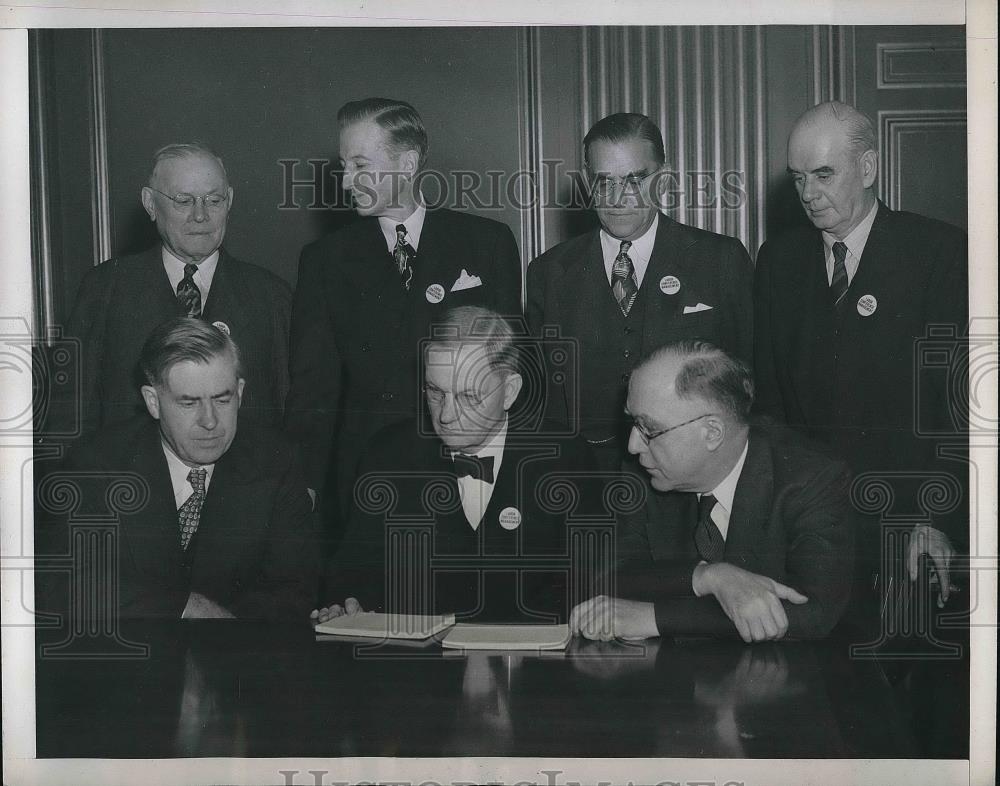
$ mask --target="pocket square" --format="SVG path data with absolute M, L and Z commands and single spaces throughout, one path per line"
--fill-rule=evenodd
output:
M 463 268 L 461 274 L 457 280 L 453 284 L 450 290 L 452 292 L 469 289 L 482 286 L 482 280 L 477 276 L 471 275 Z
M 684 315 L 701 312 L 703 311 L 712 310 L 713 307 L 700 302 L 694 306 L 685 306 L 683 310 Z

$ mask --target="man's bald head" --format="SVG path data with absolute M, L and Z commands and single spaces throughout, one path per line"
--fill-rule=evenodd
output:
M 829 232 L 838 240 L 843 240 L 870 212 L 876 201 L 874 186 L 878 170 L 877 141 L 873 125 L 865 115 L 849 105 L 838 102 L 827 102 L 808 109 L 796 122 L 788 140 L 788 169 L 792 176 L 802 204 L 810 220 L 817 228 Z

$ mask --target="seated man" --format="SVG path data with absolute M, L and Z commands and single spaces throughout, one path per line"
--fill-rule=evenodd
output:
M 65 551 L 69 542 L 70 517 L 78 522 L 111 506 L 109 484 L 132 481 L 140 489 L 133 505 L 118 513 L 117 535 L 119 615 L 124 618 L 249 618 L 274 620 L 305 619 L 315 599 L 318 564 L 317 524 L 293 447 L 277 432 L 251 422 L 237 423 L 246 380 L 237 346 L 225 332 L 199 319 L 178 316 L 155 328 L 142 349 L 140 364 L 146 382 L 140 389 L 149 416 L 106 428 L 72 451 L 60 475 L 78 490 L 79 502 L 71 517 L 61 516 L 47 535 L 53 539 L 52 552 Z M 54 609 L 65 608 L 67 590 L 52 600 Z
M 849 519 L 848 468 L 809 449 L 788 434 L 748 425 L 747 417 L 753 401 L 753 382 L 746 365 L 704 342 L 683 342 L 658 349 L 637 368 L 630 380 L 627 409 L 634 422 L 628 446 L 649 474 L 654 490 L 641 514 L 621 522 L 616 597 L 599 596 L 580 603 L 571 613 L 570 628 L 589 638 L 645 638 L 660 635 L 739 635 L 747 642 L 789 637 L 825 637 L 837 623 L 848 599 L 851 575 L 853 534 Z
M 553 437 L 545 425 L 528 431 L 521 416 L 509 414 L 523 387 L 516 336 L 507 320 L 483 307 L 465 306 L 450 310 L 423 349 L 424 390 L 429 418 L 390 425 L 375 436 L 360 467 L 347 535 L 334 563 L 328 588 L 338 603 L 314 612 L 315 621 L 367 609 L 391 613 L 448 614 L 479 621 L 565 621 L 568 615 L 566 596 L 567 511 L 544 493 L 551 483 L 585 483 L 593 480 L 594 467 L 588 447 L 579 437 Z

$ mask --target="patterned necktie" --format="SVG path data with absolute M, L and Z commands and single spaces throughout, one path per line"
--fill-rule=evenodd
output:
M 187 316 L 197 318 L 201 316 L 201 294 L 193 278 L 198 269 L 197 265 L 189 263 L 184 266 L 184 276 L 178 284 L 176 292 L 179 303 Z
M 716 499 L 710 494 L 703 494 L 700 499 L 698 505 L 698 520 L 694 534 L 696 547 L 702 559 L 710 563 L 721 561 L 724 555 L 725 542 L 718 527 L 711 517 L 711 513 L 717 503 Z
M 205 484 L 207 473 L 205 468 L 190 469 L 188 480 L 194 490 L 178 511 L 182 549 L 186 550 L 199 524 L 200 514 L 206 495 L 206 489 Z
M 630 241 L 622 241 L 619 253 L 614 262 L 611 282 L 614 295 L 624 315 L 627 317 L 638 292 L 638 285 L 632 261 L 627 252 L 632 245 Z
M 845 262 L 848 250 L 846 246 L 843 242 L 838 241 L 834 243 L 832 249 L 834 257 L 834 264 L 832 280 L 830 285 L 835 304 L 839 304 L 848 290 L 849 284 L 848 276 Z
M 396 227 L 396 244 L 393 250 L 392 255 L 405 289 L 409 292 L 413 276 L 413 261 L 416 256 L 416 251 L 406 240 L 407 231 L 405 225 L 399 223 Z
M 481 457 L 468 455 L 458 453 L 453 456 L 455 466 L 456 476 L 460 478 L 466 476 L 492 484 L 494 480 L 494 456 Z

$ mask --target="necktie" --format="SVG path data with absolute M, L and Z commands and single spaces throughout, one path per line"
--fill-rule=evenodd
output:
M 715 523 L 711 518 L 711 513 L 718 501 L 710 494 L 703 494 L 700 499 L 698 505 L 698 520 L 695 530 L 695 544 L 701 558 L 710 563 L 721 561 L 724 555 L 725 544 L 720 531 Z
M 185 265 L 183 277 L 177 286 L 177 298 L 187 317 L 201 317 L 201 294 L 193 278 L 198 269 L 197 265 L 189 263 Z
M 494 456 L 481 457 L 473 456 L 458 453 L 453 456 L 456 474 L 459 478 L 467 476 L 492 484 L 494 480 Z
M 199 524 L 200 514 L 206 495 L 205 483 L 207 471 L 204 467 L 190 470 L 188 480 L 194 490 L 178 511 L 182 549 L 186 550 Z
M 833 244 L 834 264 L 832 280 L 830 285 L 835 304 L 839 304 L 841 300 L 847 292 L 849 286 L 849 282 L 845 262 L 848 249 L 843 242 L 838 241 Z
M 613 264 L 611 282 L 614 295 L 622 311 L 623 315 L 627 316 L 638 292 L 638 285 L 632 261 L 627 252 L 631 246 L 631 241 L 622 241 L 619 253 Z
M 396 244 L 393 250 L 392 255 L 405 288 L 408 292 L 411 285 L 413 274 L 412 264 L 416 256 L 416 251 L 406 240 L 407 231 L 405 225 L 399 223 L 396 227 Z

